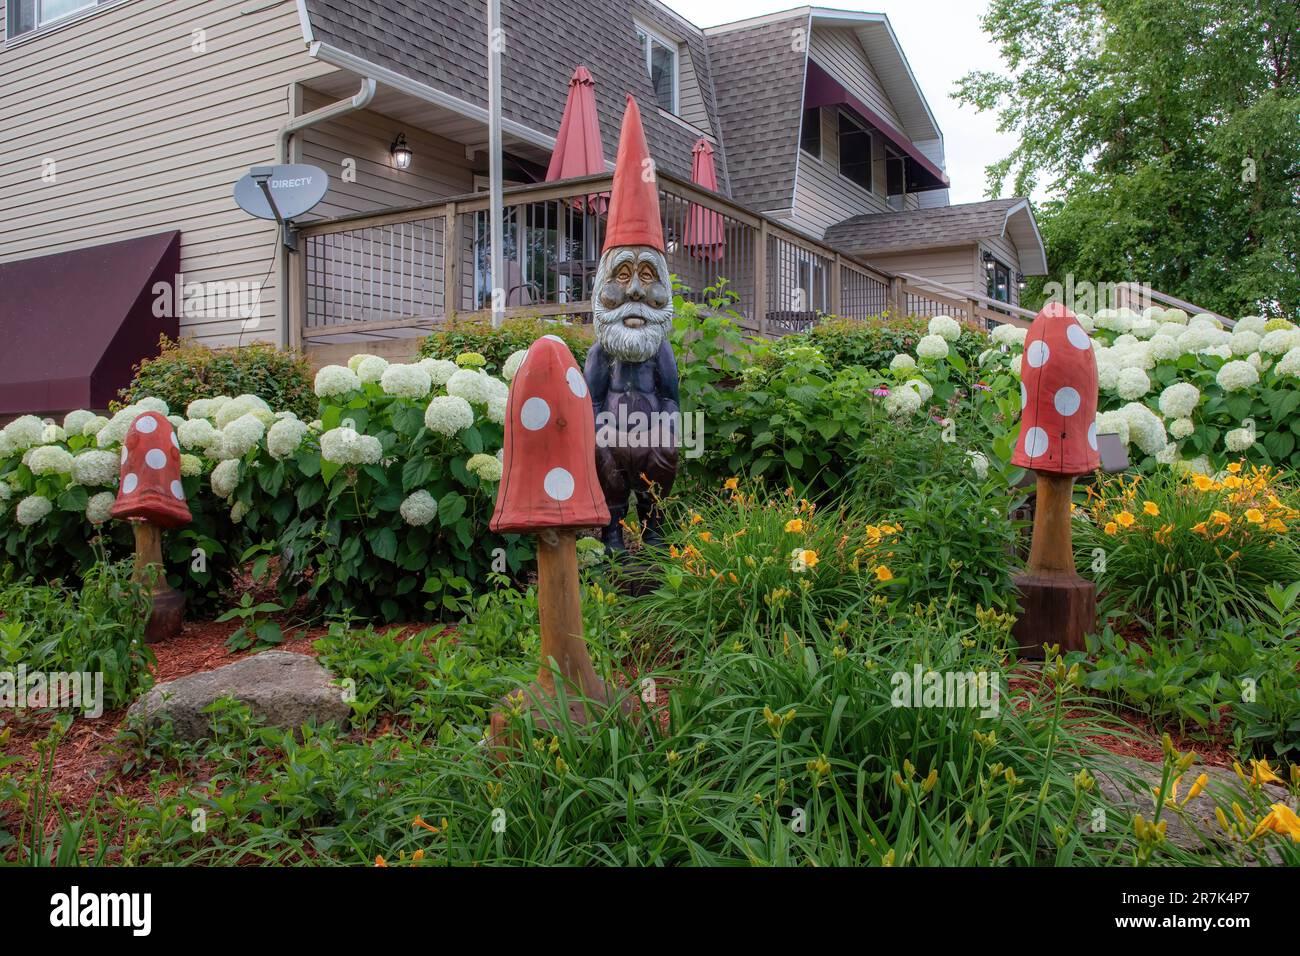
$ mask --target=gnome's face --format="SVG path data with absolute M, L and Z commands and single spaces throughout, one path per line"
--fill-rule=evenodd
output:
M 624 362 L 643 362 L 657 355 L 672 322 L 671 280 L 664 254 L 649 246 L 612 247 L 603 254 L 596 274 L 593 313 L 598 341 L 607 352 Z

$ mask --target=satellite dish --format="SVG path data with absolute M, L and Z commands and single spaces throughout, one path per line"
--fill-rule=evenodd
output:
M 254 217 L 270 220 L 288 220 L 308 212 L 323 199 L 329 189 L 329 175 L 323 170 L 314 166 L 302 164 L 285 164 L 254 168 L 237 182 L 234 188 L 234 199 L 240 207 Z M 274 210 L 266 198 L 268 189 L 275 205 Z

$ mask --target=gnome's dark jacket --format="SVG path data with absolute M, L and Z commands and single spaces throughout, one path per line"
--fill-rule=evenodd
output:
M 679 410 L 679 378 L 672 346 L 665 339 L 654 358 L 643 362 L 626 362 L 612 357 L 599 342 L 592 346 L 586 358 L 584 371 L 591 398 L 598 435 L 602 426 L 601 414 L 606 412 L 605 421 L 617 429 L 620 423 L 620 407 L 626 408 L 621 419 L 625 421 L 638 411 L 649 417 L 657 412 L 676 414 Z M 597 460 L 601 483 L 608 497 L 626 496 L 628 491 L 643 491 L 645 487 L 639 476 L 643 473 L 660 487 L 662 494 L 670 489 L 676 470 L 677 448 L 629 447 L 621 442 L 617 448 L 597 448 Z

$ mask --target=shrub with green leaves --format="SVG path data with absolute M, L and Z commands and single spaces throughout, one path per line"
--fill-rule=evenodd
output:
M 177 411 L 184 410 L 193 400 L 247 394 L 259 396 L 272 408 L 291 411 L 307 419 L 314 415 L 315 399 L 312 393 L 309 367 L 303 357 L 265 342 L 253 342 L 241 347 L 212 348 L 189 341 L 170 341 L 164 337 L 160 342 L 161 354 L 137 364 L 132 382 L 119 393 L 122 404 L 131 405 L 147 397 L 160 398 Z
M 570 349 L 578 365 L 582 367 L 593 340 L 592 326 L 524 316 L 505 320 L 499 327 L 494 328 L 489 321 L 481 319 L 457 320 L 437 328 L 420 344 L 420 358 L 454 359 L 463 353 L 476 353 L 486 357 L 488 370 L 499 374 L 504 367 L 507 358 L 516 351 L 525 350 L 542 335 L 554 335 L 562 339 Z

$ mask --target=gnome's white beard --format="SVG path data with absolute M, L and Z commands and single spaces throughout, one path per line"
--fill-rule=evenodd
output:
M 673 313 L 671 296 L 663 309 L 656 309 L 644 301 L 627 301 L 612 309 L 607 309 L 601 302 L 599 292 L 610 279 L 611 266 L 620 249 L 614 248 L 603 254 L 596 274 L 592 307 L 597 340 L 610 355 L 625 362 L 641 362 L 649 360 L 657 354 L 671 325 Z M 664 287 L 671 290 L 671 280 L 665 257 L 657 253 L 657 270 Z M 626 318 L 638 318 L 644 321 L 643 325 L 634 327 L 623 324 Z

